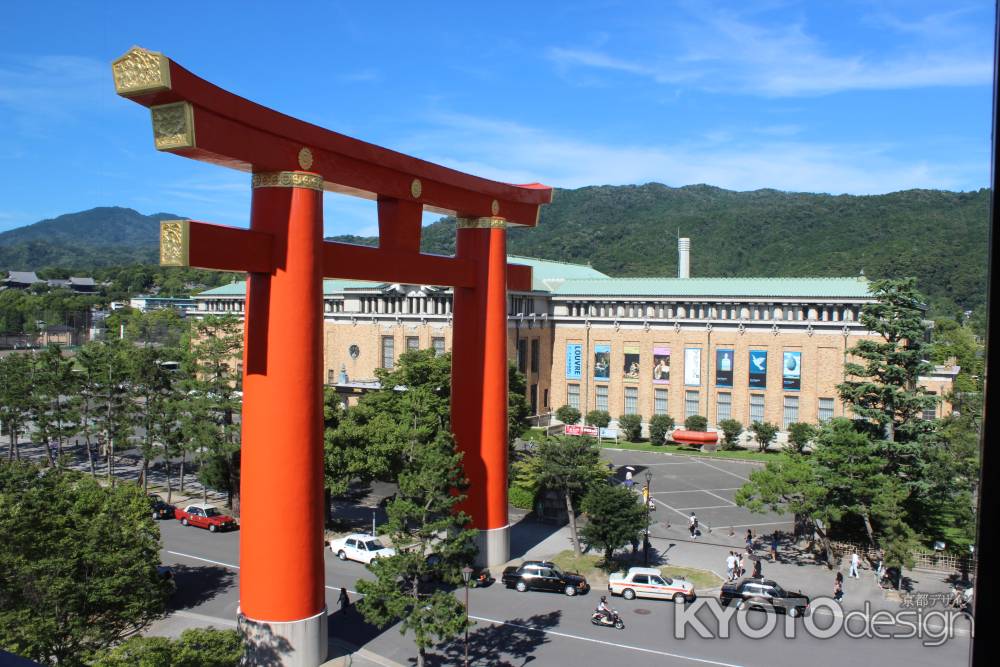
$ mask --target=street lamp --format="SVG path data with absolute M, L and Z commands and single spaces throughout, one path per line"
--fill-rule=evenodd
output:
M 465 587 L 465 601 L 466 621 L 465 625 L 464 656 L 464 667 L 469 667 L 468 644 L 469 610 L 469 584 L 473 569 L 467 565 L 462 568 L 461 572 Z
M 650 505 L 652 501 L 651 496 L 651 481 L 653 476 L 651 471 L 647 470 L 645 474 L 646 484 L 645 502 L 646 518 L 646 528 L 643 548 L 644 554 L 644 565 L 648 566 L 649 562 L 649 548 L 650 544 L 649 540 L 650 522 Z

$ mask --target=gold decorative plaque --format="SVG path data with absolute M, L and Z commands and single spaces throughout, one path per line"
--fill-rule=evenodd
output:
M 493 200 L 491 204 L 491 212 L 493 216 L 497 216 L 500 211 L 500 205 L 498 200 Z
M 505 229 L 507 226 L 507 222 L 504 218 L 496 217 L 460 218 L 457 219 L 457 229 Z
M 310 149 L 303 147 L 298 154 L 298 163 L 300 168 L 304 170 L 309 170 L 313 163 L 313 155 Z
M 280 172 L 265 172 L 252 174 L 252 188 L 264 188 L 287 187 L 304 188 L 322 191 L 323 187 L 323 176 L 316 174 L 291 171 L 284 171 Z
M 169 220 L 161 221 L 160 238 L 160 266 L 189 266 L 189 225 L 187 220 Z
M 410 186 L 411 196 L 416 199 L 420 198 L 422 191 L 422 184 L 419 178 L 414 178 Z
M 162 90 L 167 90 L 171 89 L 169 59 L 161 53 L 147 50 L 137 46 L 112 63 L 112 67 L 116 91 L 119 95 L 129 96 Z
M 157 150 L 171 150 L 195 147 L 195 133 L 193 107 L 189 102 L 178 102 L 150 108 L 154 137 L 154 143 Z

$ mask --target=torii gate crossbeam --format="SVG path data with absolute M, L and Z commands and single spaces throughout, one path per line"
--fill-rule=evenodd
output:
M 507 185 L 449 169 L 311 125 L 248 101 L 197 77 L 163 55 L 135 47 L 112 64 L 117 93 L 150 109 L 156 149 L 253 173 L 250 230 L 185 220 L 161 224 L 161 264 L 248 272 L 244 357 L 244 403 L 242 429 L 240 626 L 261 657 L 280 651 L 282 664 L 314 667 L 325 659 L 327 642 L 323 558 L 322 461 L 322 278 L 330 277 L 449 286 L 454 287 L 452 402 L 452 427 L 471 487 L 464 508 L 479 531 L 480 560 L 493 566 L 509 559 L 507 500 L 507 289 L 530 290 L 531 268 L 506 263 L 506 227 L 510 224 L 536 226 L 541 205 L 551 201 L 552 189 L 544 185 Z M 332 191 L 375 199 L 378 207 L 379 248 L 370 248 L 322 241 L 322 191 Z M 424 209 L 458 216 L 457 251 L 453 258 L 420 253 L 421 220 Z

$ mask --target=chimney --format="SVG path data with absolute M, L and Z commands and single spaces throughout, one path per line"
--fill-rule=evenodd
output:
M 686 279 L 690 277 L 690 238 L 678 238 L 678 278 Z

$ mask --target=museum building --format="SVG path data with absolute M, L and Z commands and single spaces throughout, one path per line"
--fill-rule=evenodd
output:
M 653 414 L 671 414 L 680 425 L 688 415 L 706 415 L 711 427 L 730 417 L 745 424 L 765 420 L 785 429 L 790 422 L 816 422 L 847 415 L 836 391 L 851 349 L 859 339 L 874 336 L 859 323 L 862 306 L 873 301 L 865 277 L 781 278 L 692 278 L 689 274 L 689 240 L 679 239 L 678 277 L 613 278 L 585 265 L 509 255 L 509 262 L 532 267 L 532 290 L 508 293 L 509 355 L 526 378 L 531 412 L 541 421 L 565 403 L 585 412 L 606 409 L 614 419 L 624 414 L 640 414 L 646 422 Z M 391 368 L 401 352 L 417 349 L 451 350 L 452 296 L 451 288 L 327 279 L 324 283 L 324 360 L 326 383 L 349 395 L 376 387 L 375 368 Z M 197 314 L 243 313 L 246 283 L 237 282 L 197 294 Z M 942 398 L 948 394 L 958 367 L 938 366 L 920 383 Z M 929 419 L 949 413 L 951 407 L 944 399 L 924 415 Z

